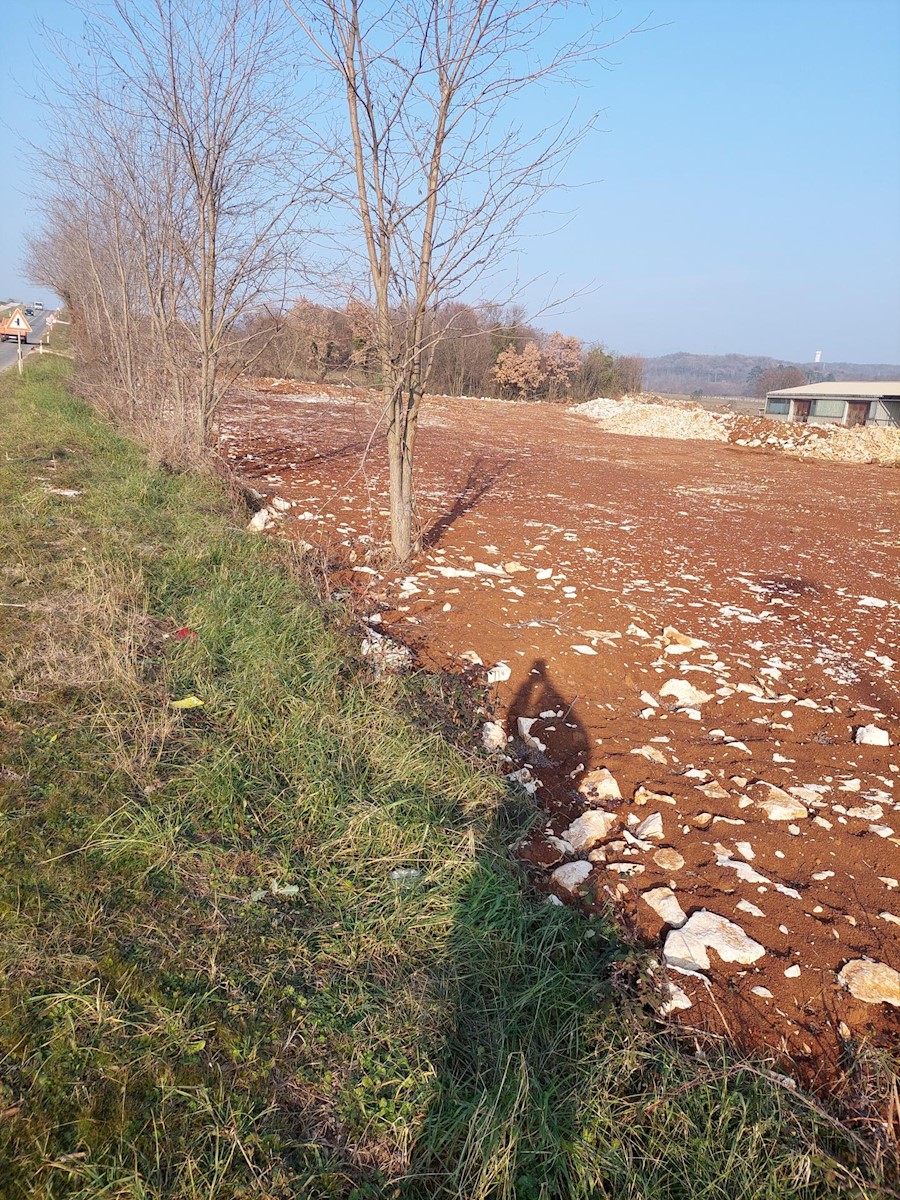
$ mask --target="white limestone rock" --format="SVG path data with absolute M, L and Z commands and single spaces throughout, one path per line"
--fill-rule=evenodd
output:
M 653 860 L 655 864 L 665 871 L 676 872 L 682 869 L 685 864 L 685 858 L 677 851 L 670 848 L 663 848 L 656 851 L 653 855 Z
M 714 950 L 723 961 L 750 965 L 765 954 L 765 948 L 746 934 L 738 925 L 708 910 L 700 910 L 692 915 L 683 927 L 671 931 L 666 938 L 663 954 L 666 965 L 674 969 L 692 972 L 708 969 L 710 965 L 708 950 Z
M 547 748 L 545 743 L 529 732 L 538 718 L 517 717 L 517 727 L 519 736 L 525 744 L 541 753 L 545 753 Z
M 594 803 L 601 803 L 608 800 L 618 801 L 622 799 L 621 791 L 617 782 L 609 770 L 604 767 L 592 771 L 585 775 L 578 787 L 578 792 L 587 800 Z
M 585 882 L 591 873 L 593 865 L 586 861 L 579 860 L 564 864 L 553 871 L 550 877 L 558 886 L 572 895 L 576 895 L 578 887 Z
M 273 520 L 273 514 L 267 507 L 263 507 L 256 512 L 248 523 L 248 529 L 259 532 L 265 530 Z
M 634 831 L 635 836 L 640 839 L 662 839 L 664 836 L 662 815 L 659 813 L 653 813 L 640 823 Z
M 488 721 L 483 724 L 481 734 L 483 747 L 489 754 L 498 751 L 506 746 L 506 735 L 502 726 L 496 722 Z
M 641 898 L 656 914 L 662 921 L 676 929 L 682 927 L 687 922 L 688 918 L 679 903 L 674 891 L 667 887 L 660 886 L 642 893 Z
M 855 998 L 866 1003 L 886 1003 L 900 1007 L 900 973 L 887 965 L 867 958 L 850 960 L 838 974 L 839 983 L 850 991 Z
M 670 1015 L 674 1012 L 687 1010 L 693 1006 L 692 1002 L 684 990 L 674 983 L 667 980 L 663 989 L 664 999 L 657 1009 L 658 1015 L 664 1017 Z
M 887 730 L 882 729 L 873 724 L 865 725 L 856 729 L 854 740 L 856 744 L 883 746 L 888 746 L 892 745 L 890 736 Z
M 713 695 L 702 691 L 692 685 L 687 679 L 674 678 L 667 681 L 659 691 L 660 696 L 671 696 L 676 700 L 679 706 L 688 707 L 697 707 L 713 699 Z
M 577 851 L 589 850 L 607 837 L 618 824 L 618 817 L 614 814 L 601 809 L 591 809 L 576 819 L 564 832 L 563 837 Z
M 765 798 L 756 801 L 756 806 L 764 811 L 769 820 L 776 821 L 793 821 L 808 817 L 808 809 L 797 800 L 782 789 L 768 783 L 768 794 Z

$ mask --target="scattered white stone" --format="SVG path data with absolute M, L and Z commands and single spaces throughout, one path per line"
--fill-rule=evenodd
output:
M 376 675 L 398 672 L 408 666 L 411 660 L 411 654 L 408 648 L 369 628 L 361 644 L 361 654 L 372 662 Z
M 529 795 L 535 795 L 537 788 L 537 783 L 533 778 L 528 766 L 523 767 L 511 772 L 505 777 L 507 781 L 519 784 Z
M 688 680 L 680 679 L 671 679 L 664 684 L 660 690 L 660 696 L 672 696 L 680 706 L 687 707 L 699 706 L 714 698 L 712 694 L 704 692 L 694 687 Z
M 856 806 L 846 810 L 846 815 L 858 819 L 869 821 L 880 821 L 884 814 L 884 811 L 881 805 L 876 803 L 872 803 L 861 806 Z
M 860 727 L 856 730 L 854 739 L 857 744 L 861 744 L 883 746 L 889 746 L 892 744 L 888 731 L 880 728 L 873 724 Z
M 440 565 L 435 568 L 441 576 L 447 578 L 475 578 L 475 572 L 467 569 L 462 569 L 449 566 Z
M 488 721 L 483 724 L 481 734 L 483 747 L 488 753 L 495 752 L 505 747 L 507 742 L 505 731 L 501 725 L 492 721 Z
M 771 880 L 758 872 L 745 862 L 734 860 L 727 854 L 717 854 L 716 866 L 734 870 L 739 878 L 746 882 L 752 883 L 769 884 Z
M 761 918 L 765 916 L 764 912 L 754 904 L 742 898 L 736 905 L 737 909 L 752 916 Z
M 758 984 L 750 989 L 751 993 L 761 998 L 772 999 L 774 995 L 768 989 Z
M 692 915 L 682 928 L 670 931 L 666 938 L 663 955 L 666 965 L 678 970 L 694 971 L 708 969 L 710 964 L 708 950 L 713 949 L 723 961 L 750 964 L 756 961 L 765 954 L 765 948 L 749 937 L 738 925 L 708 910 L 700 910 Z
M 851 960 L 838 973 L 839 982 L 850 991 L 855 998 L 867 1003 L 887 1003 L 900 1007 L 900 973 L 885 964 L 864 958 Z
M 530 731 L 537 718 L 531 718 L 519 717 L 517 720 L 517 727 L 520 738 L 524 741 L 526 745 L 542 753 L 546 752 L 547 747 L 544 743 L 530 733 Z
M 634 831 L 637 838 L 646 839 L 662 839 L 664 835 L 663 830 L 663 821 L 660 813 L 653 813 L 642 822 L 638 826 Z
M 662 637 L 666 642 L 676 645 L 685 649 L 694 649 L 707 648 L 709 643 L 681 633 L 672 626 L 668 626 L 663 631 Z
M 674 891 L 667 887 L 660 886 L 642 893 L 641 898 L 657 915 L 663 922 L 675 928 L 681 928 L 688 919 L 681 907 Z
M 576 819 L 565 831 L 563 836 L 576 851 L 588 850 L 606 838 L 618 824 L 618 817 L 614 814 L 601 809 L 591 809 Z
M 785 978 L 798 978 L 801 974 L 801 969 L 799 965 L 795 964 L 785 969 L 784 974 Z
M 858 606 L 865 607 L 882 608 L 887 606 L 887 601 L 883 599 L 869 596 L 863 596 L 859 598 Z
M 671 872 L 677 872 L 683 868 L 685 864 L 685 860 L 681 854 L 674 849 L 664 848 L 656 851 L 653 855 L 653 862 L 663 870 Z
M 727 739 L 726 743 L 730 749 L 739 749 L 752 757 L 752 752 L 748 746 L 742 741 L 734 739 Z
M 889 826 L 877 824 L 870 824 L 868 827 L 869 831 L 882 838 L 889 838 L 893 836 L 894 832 L 893 828 Z
M 572 649 L 580 654 L 588 656 L 596 656 L 598 651 L 589 645 L 582 645 L 573 645 Z
M 498 663 L 487 672 L 487 683 L 500 683 L 508 681 L 511 676 L 511 668 L 504 662 Z
M 897 916 L 887 911 L 883 911 L 878 914 L 880 919 L 892 924 L 900 926 L 900 917 Z
M 248 524 L 248 528 L 255 531 L 264 531 L 273 520 L 273 515 L 269 509 L 265 507 L 258 510 L 253 516 Z
M 663 793 L 656 793 L 642 786 L 636 789 L 634 795 L 634 803 L 638 805 L 644 805 L 648 803 L 665 803 L 673 805 L 676 803 L 674 798 L 670 795 Z
M 682 988 L 672 982 L 667 980 L 665 984 L 664 993 L 665 997 L 664 1002 L 656 1009 L 659 1015 L 665 1017 L 676 1011 L 683 1011 L 692 1007 L 692 1002 Z
M 713 780 L 708 783 L 701 785 L 697 785 L 697 790 L 703 793 L 708 799 L 715 800 L 725 800 L 729 798 L 729 793 L 717 780 Z
M 781 789 L 769 783 L 769 794 L 767 798 L 756 802 L 757 806 L 765 812 L 769 820 L 776 821 L 792 821 L 808 817 L 808 811 L 805 806 Z
M 741 855 L 750 862 L 755 858 L 755 853 L 750 843 L 745 841 L 735 842 L 736 848 Z
M 638 748 L 634 748 L 629 752 L 634 755 L 643 757 L 649 761 L 662 765 L 666 765 L 667 761 L 666 757 L 655 747 L 650 745 L 646 745 Z
M 580 860 L 564 864 L 553 871 L 550 877 L 556 884 L 571 894 L 576 894 L 578 887 L 585 882 L 592 870 L 592 865 L 586 861 Z
M 622 796 L 619 786 L 609 770 L 604 767 L 592 771 L 585 775 L 579 785 L 578 790 L 581 795 L 591 802 L 599 803 L 606 800 L 621 800 Z

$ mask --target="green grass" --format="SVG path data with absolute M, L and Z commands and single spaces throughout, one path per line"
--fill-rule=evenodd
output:
M 192 1200 L 383 1197 L 531 1200 L 770 1200 L 887 1194 L 888 1147 L 835 1122 L 821 1106 L 710 1045 L 699 1057 L 663 1034 L 611 979 L 638 971 L 607 921 L 539 903 L 505 850 L 528 818 L 475 756 L 455 748 L 436 726 L 436 680 L 374 680 L 357 656 L 359 636 L 339 609 L 322 604 L 285 547 L 242 531 L 223 487 L 207 476 L 164 474 L 65 390 L 65 365 L 47 358 L 0 380 L 0 689 L 0 1197 Z M 179 713 L 169 703 L 193 693 L 205 707 Z M 396 868 L 420 871 L 414 881 L 394 882 Z M 196 641 L 172 636 L 184 625 L 198 632 Z M 77 497 L 54 496 L 48 487 L 79 489 Z

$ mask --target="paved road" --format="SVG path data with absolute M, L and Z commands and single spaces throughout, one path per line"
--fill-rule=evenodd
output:
M 32 327 L 32 333 L 28 335 L 29 346 L 23 348 L 23 354 L 37 352 L 32 350 L 32 344 L 37 344 L 46 332 L 46 322 L 50 312 L 37 312 L 32 316 L 26 318 Z M 17 356 L 17 345 L 13 342 L 0 342 L 0 371 L 15 365 Z

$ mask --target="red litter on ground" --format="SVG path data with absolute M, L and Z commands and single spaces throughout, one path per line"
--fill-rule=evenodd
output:
M 198 636 L 197 632 L 187 627 L 183 627 L 176 631 L 174 636 L 179 639 L 186 640 L 196 640 Z

